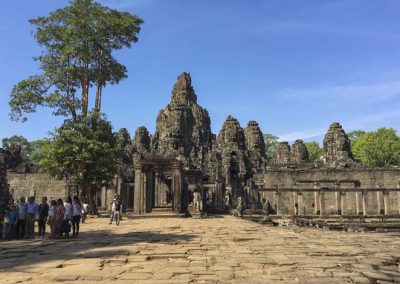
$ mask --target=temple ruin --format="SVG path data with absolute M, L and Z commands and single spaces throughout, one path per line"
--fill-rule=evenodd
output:
M 359 215 L 400 214 L 400 168 L 371 169 L 353 160 L 349 138 L 339 123 L 333 123 L 329 128 L 323 142 L 324 156 L 316 162 L 310 163 L 307 150 L 302 140 L 297 140 L 291 145 L 287 142 L 279 142 L 275 154 L 268 158 L 261 128 L 256 121 L 249 121 L 246 127 L 242 128 L 239 121 L 231 115 L 227 117 L 218 135 L 212 134 L 210 114 L 197 103 L 197 96 L 192 85 L 190 73 L 183 73 L 178 78 L 172 89 L 171 101 L 158 113 L 156 131 L 152 136 L 144 126 L 138 128 L 132 138 L 126 129 L 121 129 L 117 134 L 118 144 L 124 154 L 118 164 L 119 170 L 112 188 L 105 188 L 98 195 L 98 202 L 102 207 L 107 208 L 115 194 L 120 194 L 124 209 L 135 214 L 149 214 L 156 208 L 169 208 L 174 214 L 195 215 L 194 196 L 201 196 L 201 210 L 211 212 L 222 212 L 226 209 L 224 198 L 229 195 L 233 207 L 239 197 L 245 200 L 246 207 L 256 209 L 262 207 L 263 202 L 268 200 L 278 215 L 305 214 L 333 215 L 350 214 Z M 21 180 L 30 177 L 32 189 L 46 173 L 17 172 L 9 170 L 8 178 L 14 197 L 26 194 L 26 186 Z M 70 194 L 72 189 L 64 182 L 59 180 L 60 184 L 53 183 L 60 189 L 53 196 Z M 49 194 L 37 186 L 33 193 L 38 196 Z M 4 175 L 0 173 L 0 190 L 4 191 Z

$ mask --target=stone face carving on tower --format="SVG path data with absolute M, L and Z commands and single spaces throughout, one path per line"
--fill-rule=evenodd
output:
M 219 156 L 221 165 L 220 170 L 222 171 L 221 174 L 225 179 L 225 184 L 232 185 L 232 194 L 235 196 L 241 196 L 241 189 L 240 185 L 248 173 L 247 166 L 248 162 L 246 154 L 246 147 L 244 131 L 237 119 L 229 115 L 224 123 L 213 148 L 213 152 L 217 152 L 216 156 Z
M 300 164 L 301 163 L 305 163 L 309 162 L 309 157 L 307 149 L 305 145 L 301 139 L 296 139 L 291 148 L 291 162 Z
M 244 130 L 245 139 L 245 143 L 248 154 L 249 161 L 253 170 L 261 168 L 265 162 L 266 158 L 266 151 L 264 138 L 258 123 L 255 121 L 249 121 L 248 125 Z
M 189 73 L 183 73 L 178 78 L 173 88 L 171 102 L 164 109 L 159 112 L 157 119 L 157 124 L 152 147 L 155 153 L 167 156 L 183 158 L 189 160 L 195 165 L 201 167 L 202 161 L 211 148 L 213 136 L 211 130 L 211 123 L 208 111 L 197 104 L 197 97 L 191 84 L 191 78 Z
M 281 142 L 278 142 L 277 146 L 276 147 L 276 151 L 274 156 L 273 161 L 275 164 L 287 164 L 291 162 L 291 151 L 289 143 L 285 141 Z
M 129 177 L 133 174 L 131 174 L 132 156 L 131 154 L 132 150 L 132 144 L 131 140 L 130 135 L 126 128 L 121 128 L 116 135 L 116 141 L 118 149 L 121 151 L 121 157 L 118 161 L 118 171 L 120 175 L 125 177 Z
M 335 122 L 336 123 L 331 124 L 328 131 L 325 136 L 323 141 L 324 157 L 324 161 L 325 165 L 332 167 L 344 167 L 349 165 L 352 161 L 352 156 L 350 148 L 350 141 L 347 135 L 339 123 Z
M 133 142 L 133 146 L 134 152 L 136 152 L 142 154 L 149 153 L 150 151 L 150 147 L 151 141 L 149 133 L 146 127 L 142 126 L 136 129 L 134 140 Z

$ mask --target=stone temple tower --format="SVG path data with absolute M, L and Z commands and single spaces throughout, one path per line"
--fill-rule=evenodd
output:
M 153 152 L 161 155 L 188 160 L 195 166 L 201 167 L 203 160 L 211 148 L 213 136 L 211 130 L 211 123 L 208 111 L 197 104 L 197 97 L 191 83 L 191 78 L 189 73 L 183 72 L 178 78 L 172 90 L 171 102 L 162 110 L 158 113 L 156 131 L 152 142 Z
M 350 141 L 347 135 L 340 124 L 337 122 L 331 124 L 327 132 L 323 141 L 324 157 L 324 162 L 326 166 L 333 167 L 344 167 L 352 162 L 352 155 L 350 147 Z

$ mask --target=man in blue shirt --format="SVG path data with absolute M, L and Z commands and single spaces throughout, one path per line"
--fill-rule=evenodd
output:
M 15 205 L 12 205 L 10 208 L 9 215 L 9 219 L 8 238 L 12 240 L 13 239 L 15 238 L 15 228 L 17 220 L 17 214 Z
M 34 238 L 34 226 L 35 220 L 38 216 L 39 215 L 38 206 L 36 202 L 35 203 L 35 198 L 36 197 L 32 196 L 30 197 L 29 197 L 27 206 L 26 223 L 26 237 L 27 239 L 32 238 Z

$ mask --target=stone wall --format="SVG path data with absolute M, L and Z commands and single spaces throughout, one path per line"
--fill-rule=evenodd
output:
M 6 161 L 5 152 L 1 147 L 0 150 L 0 217 L 2 214 L 3 210 L 8 203 L 9 195 L 7 183 L 6 166 Z
M 366 213 L 370 215 L 379 214 L 385 207 L 385 203 L 384 199 L 386 198 L 386 214 L 400 214 L 400 169 L 359 169 L 355 168 L 347 169 L 329 169 L 325 168 L 291 169 L 286 168 L 284 169 L 270 169 L 265 171 L 264 176 L 264 183 L 260 187 L 260 201 L 263 198 L 270 201 L 273 206 L 278 206 L 281 214 L 293 214 L 294 210 L 294 204 L 298 202 L 300 209 L 300 213 L 310 214 L 317 213 L 319 198 L 319 191 L 322 195 L 321 201 L 322 211 L 326 214 L 336 214 L 338 210 L 343 210 L 342 214 L 360 214 L 363 210 L 363 193 L 364 195 Z M 390 191 L 390 189 L 399 189 L 399 191 Z M 276 189 L 276 191 L 271 191 L 271 189 Z M 357 188 L 358 193 L 354 192 Z
M 58 180 L 52 177 L 45 173 L 20 173 L 9 171 L 7 174 L 8 180 L 9 185 L 10 183 L 10 190 L 12 194 L 14 199 L 18 199 L 22 196 L 28 197 L 29 196 L 35 196 L 37 201 L 41 199 L 45 195 L 49 200 L 61 198 L 65 200 L 68 195 L 68 188 L 66 184 L 65 180 Z M 71 196 L 75 194 L 74 192 L 70 192 Z

